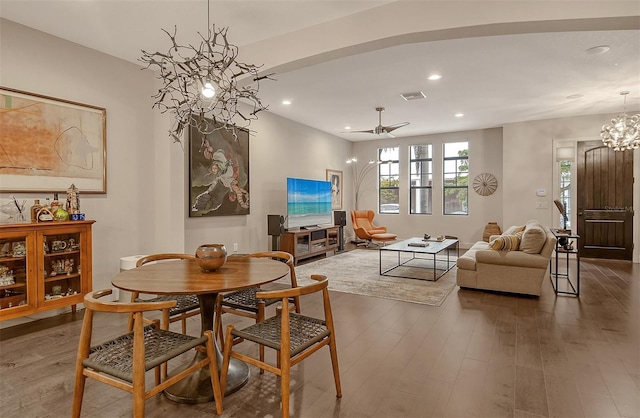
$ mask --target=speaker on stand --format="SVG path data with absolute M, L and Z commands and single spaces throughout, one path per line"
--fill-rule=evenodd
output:
M 268 219 L 268 235 L 272 236 L 272 251 L 280 251 L 280 237 L 285 231 L 284 225 L 285 217 L 281 215 L 267 215 Z
M 344 251 L 344 241 L 345 243 L 344 234 L 344 228 L 346 225 L 346 211 L 334 211 L 334 225 L 339 226 L 339 231 L 338 252 Z

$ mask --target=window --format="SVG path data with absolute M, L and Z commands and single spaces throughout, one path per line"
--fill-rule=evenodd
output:
M 418 145 L 410 146 L 410 170 L 409 174 L 410 180 L 410 214 L 432 214 L 432 189 L 433 173 L 432 150 L 432 144 L 428 145 Z
M 560 201 L 563 205 L 565 209 L 567 218 L 566 221 L 566 226 L 562 214 L 560 214 L 560 224 L 565 229 L 571 229 L 571 180 L 572 162 L 567 160 L 562 160 L 560 163 Z
M 468 142 L 459 142 L 457 143 L 445 143 L 443 147 L 443 177 L 444 181 L 443 188 L 443 213 L 446 215 L 468 215 L 468 187 L 469 179 L 468 148 Z
M 378 159 L 382 162 L 379 166 L 379 213 L 399 213 L 399 147 L 393 147 L 391 148 L 382 148 L 378 149 Z

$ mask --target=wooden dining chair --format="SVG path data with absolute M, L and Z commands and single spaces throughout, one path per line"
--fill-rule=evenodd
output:
M 278 302 L 280 299 L 268 299 L 259 304 L 255 294 L 263 289 L 258 287 L 254 287 L 218 295 L 216 302 L 215 316 L 214 323 L 214 330 L 216 330 L 221 346 L 224 346 L 224 334 L 221 319 L 223 313 L 228 313 L 250 318 L 254 319 L 257 323 L 265 318 L 265 308 Z M 269 258 L 283 262 L 289 267 L 290 272 L 291 288 L 297 287 L 297 281 L 294 264 L 294 258 L 290 253 L 279 251 L 267 251 L 249 254 L 248 257 L 261 258 Z M 299 297 L 292 297 L 293 304 L 290 309 L 300 314 L 301 310 Z M 264 347 L 260 346 L 260 358 L 264 360 Z
M 171 323 L 181 321 L 182 327 L 182 333 L 186 335 L 186 319 L 200 314 L 200 310 L 199 301 L 196 295 L 159 295 L 150 299 L 140 299 L 140 292 L 132 292 L 131 298 L 131 302 L 154 302 L 171 300 L 176 302 L 176 306 L 170 309 L 168 322 Z M 171 253 L 159 253 L 140 258 L 136 264 L 137 268 L 149 262 L 167 260 L 195 260 L 195 256 L 187 254 Z M 129 322 L 129 331 L 131 331 L 133 326 L 133 317 L 131 314 Z
M 209 367 L 217 415 L 222 413 L 222 392 L 218 377 L 218 366 L 213 344 L 213 333 L 208 329 L 200 338 L 170 331 L 157 320 L 151 325 L 145 325 L 142 313 L 161 309 L 164 320 L 168 318 L 169 310 L 176 305 L 175 301 L 122 303 L 98 300 L 103 297 L 111 294 L 111 289 L 89 292 L 84 298 L 85 312 L 78 347 L 72 417 L 80 418 L 86 379 L 90 378 L 131 393 L 133 398 L 133 417 L 144 417 L 146 400 L 160 393 L 166 388 L 187 377 L 204 367 Z M 109 314 L 133 314 L 134 322 L 133 331 L 114 338 L 95 346 L 91 346 L 94 312 L 101 312 Z M 206 357 L 190 365 L 184 370 L 174 376 L 165 379 L 160 377 L 159 366 L 176 357 L 193 349 L 206 353 Z M 146 384 L 146 372 L 154 369 L 155 382 L 153 386 Z
M 326 276 L 312 275 L 312 279 L 319 282 L 304 286 L 290 289 L 259 292 L 255 295 L 262 304 L 265 300 L 276 299 L 281 301 L 282 307 L 275 316 L 259 322 L 243 329 L 237 329 L 232 325 L 227 326 L 221 375 L 220 387 L 225 387 L 230 359 L 232 357 L 273 373 L 280 376 L 281 389 L 282 413 L 283 418 L 289 418 L 290 368 L 325 346 L 329 346 L 337 397 L 342 397 L 334 327 L 328 289 L 328 280 Z M 290 298 L 294 298 L 322 291 L 324 314 L 322 319 L 315 318 L 289 311 L 288 306 Z M 233 350 L 234 344 L 234 337 L 243 341 L 249 341 L 272 348 L 277 351 L 277 362 L 275 366 L 264 361 Z

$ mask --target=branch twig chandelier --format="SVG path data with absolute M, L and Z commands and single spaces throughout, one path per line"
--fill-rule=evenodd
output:
M 247 129 L 252 120 L 256 120 L 258 111 L 267 110 L 258 97 L 259 81 L 270 76 L 258 76 L 259 66 L 237 62 L 238 48 L 227 40 L 227 28 L 218 29 L 209 23 L 209 0 L 207 0 L 207 38 L 198 32 L 201 39 L 200 45 L 196 47 L 192 45 L 180 45 L 176 38 L 177 30 L 175 26 L 173 35 L 162 29 L 171 39 L 171 46 L 166 53 L 157 52 L 152 53 L 142 50 L 140 61 L 146 63 L 146 68 L 159 69 L 159 77 L 163 85 L 153 97 L 157 100 L 152 107 L 160 109 L 162 113 L 169 111 L 175 114 L 175 121 L 170 131 L 171 136 L 175 142 L 181 142 L 181 136 L 185 127 L 192 126 L 205 135 L 220 129 L 226 129 L 237 138 L 237 129 Z M 248 103 L 249 111 L 242 112 L 239 107 L 240 102 Z
M 610 124 L 606 124 L 602 127 L 601 136 L 603 143 L 616 151 L 622 151 L 640 148 L 640 113 L 629 117 L 626 113 L 626 97 L 630 91 L 623 91 L 619 94 L 624 96 L 624 104 L 623 113 L 612 119 Z

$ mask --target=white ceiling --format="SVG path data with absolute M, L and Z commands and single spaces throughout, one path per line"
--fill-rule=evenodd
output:
M 599 30 L 503 35 L 410 43 L 330 60 L 275 75 L 276 82 L 262 82 L 259 96 L 273 113 L 350 140 L 378 139 L 374 134 L 342 133 L 347 125 L 356 130 L 372 129 L 379 122 L 375 107 L 382 106 L 387 109 L 382 115 L 383 126 L 410 121 L 408 125 L 393 132 L 397 137 L 495 127 L 514 122 L 579 115 L 622 112 L 623 101 L 619 91 L 628 90 L 627 109 L 640 109 L 640 30 Z M 141 1 L 91 0 L 78 1 L 34 0 L 0 0 L 1 17 L 138 64 L 141 48 L 151 52 L 167 50 L 170 42 L 161 29 L 172 31 L 175 24 L 178 29 L 178 39 L 183 42 L 196 42 L 198 31 L 207 30 L 206 3 L 202 1 L 172 0 Z M 211 5 L 211 22 L 219 26 L 229 26 L 229 41 L 240 46 L 240 61 L 242 61 L 242 46 L 289 35 L 291 45 L 297 45 L 298 31 L 346 17 L 355 18 L 360 13 L 391 3 L 387 1 L 331 1 L 313 0 L 261 1 L 213 1 Z M 599 44 L 611 46 L 610 52 L 600 55 L 589 55 L 584 51 Z M 399 94 L 423 91 L 427 99 L 406 102 Z M 431 73 L 441 73 L 442 79 L 435 81 L 426 80 Z M 280 104 L 283 99 L 292 100 L 289 106 Z M 465 113 L 460 119 L 453 116 L 457 113 Z M 583 95 L 575 99 L 568 99 L 573 95 Z

